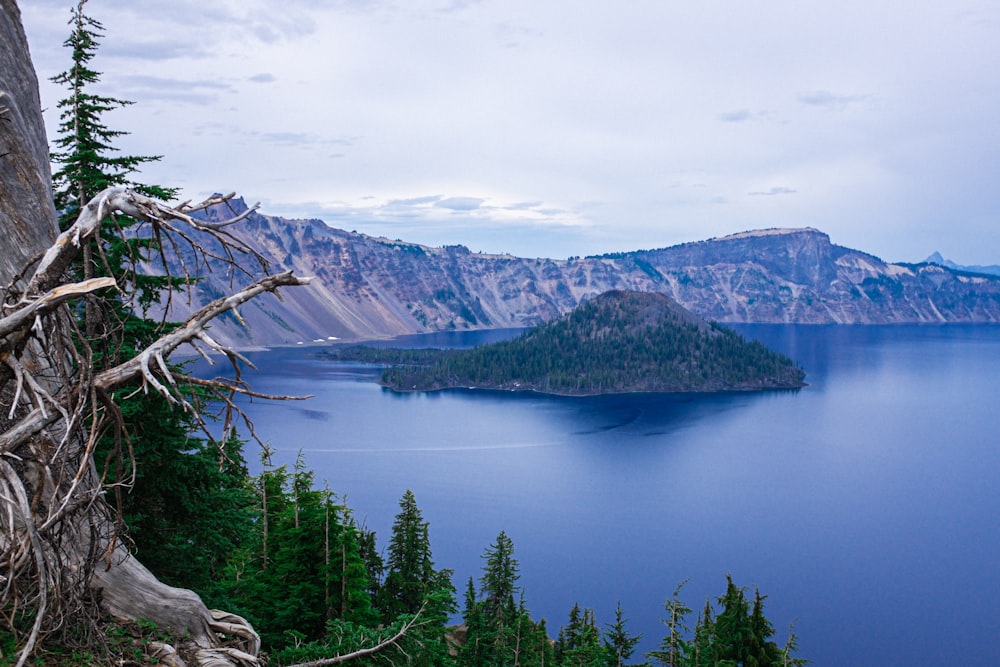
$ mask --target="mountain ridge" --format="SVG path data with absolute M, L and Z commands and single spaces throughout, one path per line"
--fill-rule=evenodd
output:
M 333 339 L 360 340 L 445 330 L 526 327 L 547 321 L 608 290 L 662 292 L 702 318 L 725 323 L 741 322 L 875 324 L 962 322 L 1000 323 L 1000 277 L 970 274 L 931 263 L 907 264 L 886 262 L 873 255 L 833 244 L 828 234 L 812 228 L 754 230 L 662 248 L 566 259 L 522 258 L 504 254 L 475 253 L 460 245 L 433 247 L 331 228 L 320 220 L 293 220 L 252 212 L 236 232 L 277 270 L 291 269 L 314 278 L 312 286 L 282 291 L 283 301 L 261 299 L 244 305 L 240 313 L 250 326 L 242 327 L 234 316 L 216 324 L 211 335 L 239 347 L 317 343 Z M 191 305 L 176 297 L 169 317 L 180 320 L 200 304 L 229 292 L 231 278 L 240 285 L 241 277 L 211 272 L 197 285 Z M 243 199 L 234 199 L 229 209 L 220 206 L 206 212 L 210 220 L 225 219 L 246 209 Z

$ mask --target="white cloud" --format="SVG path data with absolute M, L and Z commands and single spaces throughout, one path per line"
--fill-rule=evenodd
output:
M 751 196 L 772 196 L 793 194 L 797 192 L 795 189 L 781 186 L 776 186 L 764 191 L 752 191 L 748 193 Z
M 805 105 L 819 107 L 836 110 L 842 110 L 847 108 L 852 105 L 864 102 L 870 102 L 872 98 L 868 95 L 854 94 L 838 94 L 823 90 L 807 92 L 798 94 L 798 100 Z
M 435 204 L 435 206 L 456 211 L 470 211 L 478 209 L 483 204 L 485 200 L 481 198 L 471 197 L 448 197 L 450 198 L 438 200 Z

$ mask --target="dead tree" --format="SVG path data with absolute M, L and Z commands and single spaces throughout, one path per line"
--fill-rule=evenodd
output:
M 118 419 L 111 392 L 128 383 L 139 383 L 142 391 L 158 392 L 179 409 L 196 410 L 184 393 L 183 378 L 165 362 L 181 344 L 225 354 L 234 362 L 238 355 L 213 341 L 205 329 L 208 321 L 259 294 L 309 282 L 289 272 L 267 276 L 225 298 L 210 303 L 127 362 L 97 372 L 93 368 L 68 305 L 97 290 L 119 288 L 110 277 L 71 283 L 68 270 L 83 244 L 101 233 L 101 220 L 123 214 L 145 223 L 166 249 L 185 242 L 196 251 L 205 252 L 192 230 L 215 238 L 230 258 L 249 250 L 220 225 L 200 222 L 190 215 L 200 206 L 168 206 L 125 189 L 108 189 L 87 203 L 73 227 L 58 235 L 51 191 L 51 175 L 35 77 L 15 0 L 0 1 L 0 445 L 0 628 L 17 634 L 20 666 L 26 661 L 42 635 L 103 611 L 124 619 L 145 618 L 188 638 L 187 659 L 195 664 L 255 665 L 260 643 L 249 624 L 234 615 L 207 609 L 194 592 L 165 586 L 128 553 L 121 540 L 92 456 L 97 439 Z M 237 381 L 209 386 L 225 393 L 250 390 Z M 182 665 L 176 651 L 170 660 Z

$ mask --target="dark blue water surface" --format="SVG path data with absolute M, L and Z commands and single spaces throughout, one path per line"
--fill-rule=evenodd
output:
M 724 395 L 642 395 L 578 398 L 468 391 L 398 395 L 377 386 L 372 369 L 320 361 L 313 347 L 253 354 L 260 371 L 248 373 L 255 390 L 279 394 L 314 394 L 307 402 L 254 402 L 249 408 L 259 433 L 276 451 L 274 463 L 292 463 L 301 449 L 319 484 L 327 482 L 386 545 L 401 494 L 410 487 L 429 522 L 436 565 L 453 569 L 458 590 L 481 573 L 483 551 L 503 529 L 513 538 L 528 610 L 557 630 L 575 603 L 595 609 L 599 625 L 609 623 L 620 600 L 633 632 L 644 633 L 641 650 L 653 650 L 663 634 L 662 604 L 680 581 L 688 580 L 681 597 L 695 610 L 725 590 L 725 574 L 767 595 L 766 611 L 783 643 L 794 620 L 802 655 L 819 667 L 914 665 L 994 665 L 1000 630 L 1000 326 L 879 327 L 758 325 L 739 328 L 795 358 L 806 369 L 809 386 L 799 391 Z M 435 345 L 466 345 L 471 338 L 453 335 Z

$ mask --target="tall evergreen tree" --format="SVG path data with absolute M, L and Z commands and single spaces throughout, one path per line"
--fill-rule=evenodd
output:
M 788 630 L 788 638 L 784 646 L 781 651 L 781 659 L 779 663 L 781 667 L 803 667 L 810 662 L 804 659 L 794 657 L 793 653 L 798 650 L 798 638 L 794 631 L 794 623 L 790 623 Z
M 483 557 L 486 561 L 480 582 L 485 614 L 496 624 L 501 627 L 508 626 L 517 613 L 516 594 L 518 589 L 517 582 L 520 578 L 519 565 L 513 554 L 513 541 L 501 530 L 493 545 L 488 547 Z
M 104 120 L 107 113 L 133 104 L 129 101 L 93 92 L 102 75 L 91 67 L 105 29 L 100 22 L 84 13 L 85 0 L 79 0 L 71 16 L 72 33 L 64 44 L 71 52 L 71 67 L 51 79 L 69 89 L 67 97 L 59 101 L 60 122 L 52 158 L 58 166 L 53 175 L 53 192 L 57 209 L 61 212 L 60 225 L 64 229 L 75 221 L 82 206 L 107 187 L 126 185 L 154 198 L 169 199 L 175 191 L 158 186 L 142 184 L 129 178 L 144 164 L 160 160 L 161 156 L 123 155 L 113 143 L 128 132 L 110 129 Z M 113 276 L 121 288 L 131 285 L 132 289 L 113 292 L 104 291 L 85 301 L 84 330 L 99 357 L 109 357 L 104 363 L 133 356 L 141 343 L 151 341 L 157 332 L 152 323 L 133 315 L 158 301 L 162 290 L 179 282 L 162 276 L 141 275 L 136 270 L 137 265 L 155 245 L 155 240 L 122 235 L 122 230 L 134 226 L 136 221 L 125 217 L 109 218 L 101 222 L 106 233 L 84 245 L 78 272 L 80 278 L 87 279 L 97 276 Z M 135 303 L 122 305 L 119 294 L 134 293 Z
M 691 667 L 713 667 L 717 664 L 715 646 L 715 623 L 710 601 L 706 600 L 705 607 L 699 615 L 695 625 L 694 634 L 691 644 Z
M 763 613 L 764 601 L 766 597 L 761 595 L 759 590 L 755 590 L 755 595 L 749 618 L 749 634 L 746 667 L 777 667 L 781 662 L 781 651 L 771 639 L 775 632 L 773 626 Z
M 731 576 L 727 574 L 727 586 L 726 593 L 717 599 L 721 609 L 715 620 L 715 644 L 718 661 L 729 661 L 733 664 L 740 662 L 745 662 L 750 635 L 749 618 L 749 606 L 746 600 L 744 589 L 736 586 L 733 582 Z
M 485 561 L 478 596 L 471 577 L 466 591 L 464 618 L 467 631 L 466 644 L 459 650 L 458 664 L 469 667 L 517 665 L 523 667 L 541 664 L 551 656 L 551 650 L 543 647 L 549 641 L 541 639 L 538 625 L 531 620 L 518 587 L 519 567 L 513 555 L 513 542 L 502 530 L 496 540 L 486 551 L 483 557 Z
M 666 618 L 662 619 L 668 630 L 668 634 L 664 637 L 658 650 L 647 653 L 647 655 L 666 667 L 680 667 L 685 659 L 689 651 L 689 645 L 685 638 L 689 629 L 685 622 L 687 617 L 692 611 L 679 599 L 680 592 L 687 581 L 680 583 L 675 589 L 672 596 L 665 603 Z
M 580 610 L 579 606 L 575 604 L 570 612 L 567 626 L 561 629 L 556 648 L 556 657 L 559 664 L 568 667 L 607 667 L 610 656 L 606 648 L 602 645 L 593 610 L 589 609 Z
M 213 446 L 190 436 L 196 425 L 186 412 L 174 409 L 156 392 L 140 392 L 135 385 L 121 388 L 113 398 L 120 407 L 119 429 L 100 438 L 94 460 L 105 463 L 105 475 L 140 559 L 160 578 L 171 584 L 192 588 L 211 597 L 228 558 L 247 541 L 252 530 L 248 479 L 238 441 L 230 440 Z M 67 87 L 67 96 L 59 102 L 60 122 L 52 157 L 58 166 L 54 173 L 53 193 L 64 229 L 76 219 L 82 206 L 107 187 L 124 185 L 161 200 L 171 197 L 174 191 L 131 180 L 137 168 L 160 157 L 121 154 L 114 143 L 127 133 L 108 127 L 106 115 L 132 103 L 94 92 L 102 76 L 92 66 L 104 29 L 100 22 L 85 13 L 86 0 L 79 0 L 71 13 L 71 33 L 64 45 L 71 51 L 71 66 L 52 80 Z M 159 300 L 164 291 L 178 286 L 179 280 L 139 274 L 136 266 L 156 249 L 156 240 L 134 233 L 135 221 L 122 216 L 101 221 L 104 233 L 84 244 L 81 261 L 73 268 L 79 279 L 112 276 L 121 290 L 107 289 L 88 295 L 78 315 L 90 366 L 95 372 L 131 358 L 171 326 L 144 317 L 145 309 Z M 191 403 L 199 404 L 197 392 L 191 391 Z M 125 293 L 133 295 L 128 303 L 122 299 Z
M 359 554 L 366 567 L 368 582 L 368 593 L 371 600 L 378 601 L 383 600 L 382 587 L 382 581 L 385 570 L 385 564 L 377 545 L 377 537 L 375 532 L 355 523 L 355 527 L 358 533 Z M 381 603 L 378 610 L 382 612 Z
M 627 619 L 624 618 L 620 602 L 616 608 L 614 622 L 605 628 L 604 642 L 611 659 L 609 663 L 612 667 L 624 667 L 634 653 L 636 646 L 641 639 L 642 635 L 631 635 L 626 628 Z
M 411 490 L 407 490 L 399 501 L 400 512 L 396 515 L 388 548 L 387 569 L 386 579 L 382 587 L 383 607 L 386 616 L 390 619 L 402 613 L 413 614 L 419 610 L 427 595 L 438 582 L 438 576 L 433 566 L 427 522 L 425 522 Z
M 746 667 L 777 667 L 782 664 L 783 659 L 781 649 L 770 639 L 774 634 L 773 626 L 765 616 L 763 610 L 764 597 L 757 590 L 752 605 L 746 599 L 745 590 L 734 585 L 731 578 L 727 575 L 727 590 L 725 595 L 718 599 L 722 609 L 715 620 L 714 629 L 716 657 L 719 661 L 730 661 L 734 663 L 741 663 Z
M 242 610 L 252 622 L 269 648 L 279 648 L 291 643 L 321 641 L 326 634 L 329 623 L 338 622 L 374 627 L 380 621 L 371 601 L 369 572 L 361 553 L 362 538 L 349 509 L 329 491 L 314 488 L 312 471 L 308 470 L 300 457 L 291 473 L 284 466 L 264 469 L 257 480 L 259 517 L 256 544 L 257 553 L 241 561 L 239 569 L 230 568 L 230 578 L 224 587 L 232 607 Z

